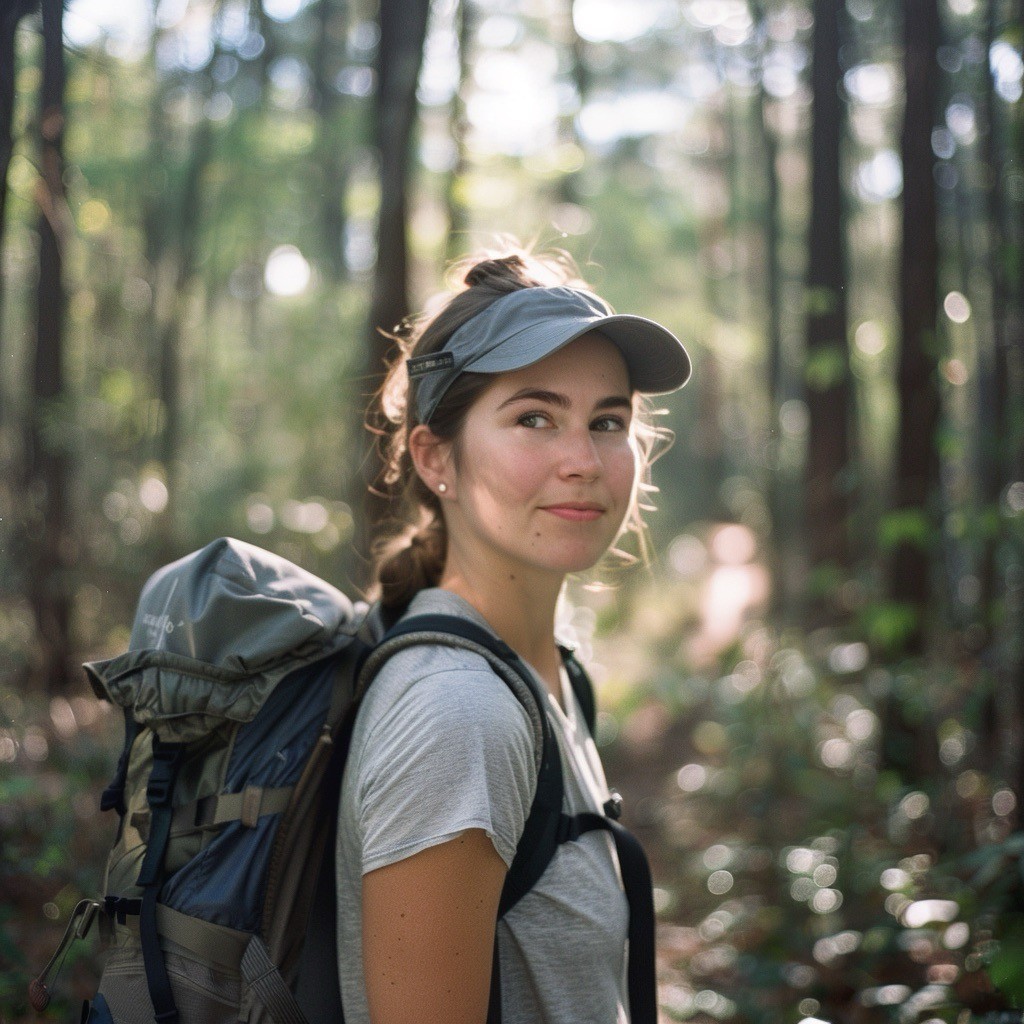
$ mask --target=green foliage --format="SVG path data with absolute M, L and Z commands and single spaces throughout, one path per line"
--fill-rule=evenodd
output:
M 816 347 L 807 353 L 804 369 L 804 379 L 808 387 L 816 391 L 826 391 L 840 384 L 846 375 L 848 356 L 844 345 L 837 343 Z
M 907 544 L 926 550 L 930 548 L 933 538 L 932 526 L 926 513 L 923 509 L 910 508 L 891 511 L 881 518 L 878 527 L 878 545 L 883 552 L 890 552 L 900 545 Z
M 877 649 L 894 652 L 901 650 L 904 644 L 918 627 L 918 612 L 914 606 L 904 602 L 880 601 L 868 605 L 863 609 L 860 616 L 866 636 Z
M 1014 1007 L 1024 1007 L 1024 915 L 1016 914 L 1004 917 L 999 924 L 997 945 L 988 964 L 988 972 L 993 982 L 1010 1000 Z
M 99 794 L 116 759 L 118 723 L 83 686 L 78 693 L 50 701 L 25 697 L 12 686 L 9 675 L 0 674 L 0 965 L 0 1017 L 6 1022 L 43 1018 L 30 1015 L 27 1005 L 27 983 L 45 966 L 58 943 L 72 909 L 81 898 L 96 896 L 102 881 L 102 868 L 114 825 L 99 813 Z M 96 977 L 96 940 L 75 943 L 67 954 L 46 1020 L 69 1019 L 77 1002 L 88 995 Z
M 639 827 L 654 857 L 661 920 L 662 1000 L 672 1019 L 795 1023 L 806 1016 L 832 1021 L 962 1021 L 1019 1005 L 1024 933 L 1021 916 L 1023 833 L 1014 831 L 1014 796 L 991 773 L 982 706 L 951 669 L 933 664 L 907 664 L 895 671 L 870 661 L 865 643 L 780 638 L 759 623 L 749 623 L 735 646 L 697 673 L 676 653 L 664 652 L 658 684 L 645 682 L 650 666 L 639 669 L 618 710 L 621 723 L 605 755 L 613 783 L 623 782 L 629 823 Z M 919 737 L 933 734 L 943 754 L 939 772 L 922 769 L 918 745 L 903 768 L 882 764 L 888 702 L 895 700 Z M 650 646 L 651 610 L 641 603 L 596 655 L 610 657 Z
M 812 598 L 826 598 L 835 593 L 845 580 L 846 574 L 841 566 L 833 563 L 821 563 L 814 566 L 809 575 L 807 587 L 808 593 Z
M 834 312 L 838 305 L 839 296 L 835 290 L 823 285 L 819 285 L 806 289 L 805 302 L 806 311 L 809 317 L 821 317 L 826 316 Z
M 226 532 L 264 544 L 334 579 L 347 562 L 361 488 L 357 417 L 381 367 L 363 364 L 379 178 L 368 144 L 369 96 L 321 88 L 311 69 L 322 44 L 324 81 L 356 80 L 373 62 L 367 13 L 354 4 L 325 37 L 317 24 L 324 4 L 305 3 L 291 20 L 227 18 L 216 61 L 196 69 L 204 6 L 165 19 L 151 55 L 100 40 L 68 51 L 67 368 L 70 397 L 47 407 L 43 429 L 73 457 L 71 571 L 75 647 L 86 656 L 121 647 L 139 585 L 157 564 Z M 867 652 L 898 651 L 919 623 L 911 606 L 869 601 L 847 640 L 753 626 L 701 648 L 716 613 L 703 607 L 705 579 L 655 577 L 649 588 L 624 583 L 617 602 L 591 594 L 608 674 L 602 730 L 612 768 L 632 783 L 631 815 L 654 856 L 662 917 L 662 1002 L 672 1019 L 793 1024 L 807 1016 L 853 1024 L 967 1021 L 1022 1001 L 1021 832 L 992 803 L 1005 789 L 990 720 L 990 682 L 977 662 L 900 666 L 869 663 Z M 838 293 L 804 286 L 807 162 L 808 5 L 751 6 L 751 18 L 670 12 L 626 42 L 613 36 L 630 22 L 626 3 L 608 35 L 571 51 L 545 18 L 508 11 L 475 38 L 473 68 L 515 69 L 461 83 L 462 99 L 493 99 L 502 83 L 546 78 L 559 141 L 497 153 L 478 121 L 466 153 L 454 153 L 446 99 L 424 101 L 412 221 L 414 303 L 434 290 L 445 254 L 512 234 L 569 249 L 593 284 L 619 308 L 664 321 L 691 346 L 696 379 L 663 420 L 678 438 L 657 469 L 657 544 L 727 512 L 786 557 L 800 522 L 768 494 L 797 480 L 807 431 L 797 384 L 826 392 L 848 372 L 845 337 L 802 357 L 807 317 L 833 313 Z M 27 507 L 15 488 L 21 394 L 9 373 L 0 380 L 0 771 L 0 1015 L 8 1023 L 25 1015 L 24 980 L 46 960 L 78 896 L 95 894 L 110 833 L 94 807 L 117 750 L 116 732 L 84 693 L 25 698 L 37 642 L 8 531 Z M 879 136 L 893 135 L 902 90 L 866 101 L 849 89 L 852 123 L 875 126 L 849 135 L 851 311 L 870 330 L 855 333 L 864 448 L 844 485 L 870 515 L 860 532 L 873 560 L 903 544 L 934 550 L 940 540 L 920 509 L 881 515 L 895 416 L 894 203 L 863 193 Z M 6 366 L 29 365 L 35 281 L 37 31 L 21 32 L 17 137 L 4 255 L 3 353 Z M 947 528 L 970 563 L 984 542 L 1022 528 L 1024 517 L 1000 523 L 995 509 L 968 510 L 976 448 L 971 388 L 949 387 L 939 454 L 951 463 Z M 967 4 L 948 27 L 949 95 L 975 89 L 976 51 L 988 7 Z M 871 18 L 850 20 L 844 53 L 890 70 L 899 5 L 875 5 Z M 621 119 L 615 103 L 639 93 L 658 123 L 657 97 L 690 97 L 655 131 L 627 124 L 620 137 L 588 142 L 580 125 Z M 973 297 L 968 329 L 925 337 L 925 351 L 984 366 L 988 304 Z M 294 245 L 310 265 L 309 286 L 299 295 L 276 294 L 264 276 L 272 251 Z M 65 1015 L 96 978 L 91 949 L 75 949 L 50 1018 Z M 768 352 L 765 270 L 778 269 L 782 353 Z M 956 905 L 956 918 L 914 925 L 908 907 L 934 898 Z M 467 235 L 451 241 L 441 199 L 447 192 L 468 209 Z M 179 394 L 162 387 L 162 339 L 177 337 Z M 732 564 L 705 567 L 729 591 L 755 584 Z M 768 140 L 781 178 L 777 209 L 770 210 L 764 173 Z M 972 144 L 957 137 L 961 182 L 981 180 Z M 1021 245 L 994 252 L 1008 282 L 1020 279 Z M 773 67 L 780 90 L 758 106 L 757 64 Z M 846 574 L 814 566 L 810 591 L 834 592 Z M 1006 145 L 1020 126 L 1003 119 L 977 137 Z M 948 276 L 986 294 L 985 266 Z M 1002 441 L 1011 452 L 1023 425 L 1011 408 Z M 343 242 L 348 256 L 337 277 L 330 254 Z M 1008 578 L 1019 572 L 1019 550 L 999 565 Z M 1020 24 L 997 30 L 1019 50 Z M 164 439 L 172 421 L 180 432 L 169 458 Z

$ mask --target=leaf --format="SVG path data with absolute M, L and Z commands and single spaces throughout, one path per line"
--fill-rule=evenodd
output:
M 816 391 L 826 391 L 840 384 L 844 379 L 847 364 L 846 353 L 840 344 L 830 344 L 816 349 L 808 353 L 804 373 L 807 386 Z
M 933 532 L 931 522 L 923 510 L 918 508 L 896 509 L 881 518 L 878 528 L 878 542 L 883 551 L 890 551 L 901 544 L 909 544 L 925 550 L 929 548 Z
M 917 611 L 913 606 L 902 602 L 879 602 L 868 607 L 863 614 L 864 625 L 869 638 L 874 645 L 889 650 L 898 650 L 906 639 L 912 634 L 917 624 Z
M 999 941 L 999 946 L 988 967 L 988 973 L 993 984 L 1009 997 L 1016 1006 L 1024 1005 L 1024 918 L 1017 916 L 1010 918 L 1005 930 Z

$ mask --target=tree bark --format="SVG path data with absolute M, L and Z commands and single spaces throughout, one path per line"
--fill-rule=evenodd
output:
M 155 89 L 149 120 L 151 152 L 149 171 L 152 176 L 143 207 L 146 253 L 153 293 L 150 359 L 162 415 L 155 455 L 163 470 L 170 499 L 157 524 L 158 555 L 165 560 L 177 554 L 177 513 L 181 489 L 182 401 L 182 326 L 196 274 L 197 251 L 203 213 L 203 176 L 213 154 L 214 134 L 210 119 L 201 118 L 192 132 L 180 190 L 176 196 L 161 181 L 165 163 L 171 158 L 166 138 L 169 128 L 163 110 L 165 91 L 158 80 Z M 206 65 L 199 73 L 204 101 L 213 93 L 212 68 L 222 48 L 216 45 Z M 224 7 L 219 2 L 213 15 L 216 24 Z
M 62 26 L 63 0 L 42 0 L 43 62 L 40 111 L 40 179 L 37 187 L 39 251 L 39 270 L 35 344 L 31 363 L 30 400 L 25 435 L 27 595 L 34 614 L 38 641 L 36 670 L 47 689 L 54 694 L 66 690 L 70 679 L 70 590 L 67 577 L 73 542 L 68 506 L 67 395 L 64 378 L 64 318 L 63 251 L 68 235 L 66 201 L 63 181 L 64 81 Z
M 376 65 L 377 92 L 374 116 L 374 135 L 379 158 L 380 203 L 378 219 L 377 254 L 368 329 L 365 370 L 360 378 L 366 381 L 368 395 L 378 390 L 392 343 L 381 331 L 392 331 L 409 313 L 408 197 L 413 161 L 412 144 L 418 109 L 417 88 L 430 7 L 429 0 L 381 0 L 379 7 L 380 33 Z M 356 526 L 363 547 L 386 508 L 370 489 L 364 503 L 364 520 Z M 370 447 L 361 461 L 367 484 L 372 486 L 381 471 L 376 454 Z
M 807 462 L 805 470 L 806 533 L 810 570 L 822 580 L 850 567 L 849 540 L 852 394 L 847 333 L 845 218 L 841 172 L 841 150 L 846 120 L 839 58 L 842 6 L 830 0 L 814 0 L 812 88 L 813 102 L 812 143 L 812 187 L 807 285 L 808 295 L 805 379 L 809 419 Z M 812 617 L 834 618 L 828 595 L 813 587 Z
M 390 330 L 410 313 L 408 286 L 408 200 L 412 163 L 412 141 L 418 110 L 416 94 L 430 6 L 429 0 L 381 0 L 379 12 L 380 37 L 377 59 L 377 94 L 375 110 L 375 139 L 380 161 L 380 203 L 378 225 L 377 254 L 370 318 L 370 372 L 379 374 L 390 345 L 380 336 L 379 329 Z
M 890 592 L 898 608 L 907 613 L 907 625 L 896 653 L 914 657 L 924 654 L 933 599 L 930 563 L 939 550 L 939 461 L 937 441 L 941 407 L 940 402 L 937 334 L 938 266 L 937 204 L 931 136 L 935 121 L 938 91 L 937 52 L 941 36 L 937 0 L 907 0 L 904 6 L 905 113 L 901 139 L 903 170 L 902 242 L 900 272 L 901 348 L 898 369 L 898 429 L 894 489 L 894 513 L 901 532 L 890 563 Z M 906 784 L 922 783 L 941 771 L 935 727 L 926 714 L 922 722 L 907 711 L 917 695 L 893 689 L 881 706 L 881 766 L 899 773 Z
M 1011 440 L 1007 463 L 1010 469 L 1009 480 L 1024 481 L 1024 424 L 1021 411 L 1024 407 L 1024 284 L 1022 272 L 1024 265 L 1024 197 L 1017 195 L 1016 210 L 1012 218 L 1016 273 L 1014 277 L 1014 315 L 1007 328 L 1007 432 Z M 1006 645 L 1005 660 L 1007 676 L 1019 699 L 1024 692 L 1024 539 L 1019 528 L 1013 537 L 1004 572 L 1005 601 L 1002 628 Z M 1024 126 L 1018 110 L 1013 125 L 1011 152 L 1018 169 L 1024 168 Z M 1024 759 L 1017 748 L 1017 773 L 1013 779 L 1019 803 L 1024 797 Z M 1017 26 L 1024 25 L 1024 0 L 1013 3 L 1013 17 Z
M 181 477 L 182 407 L 182 325 L 189 297 L 189 290 L 194 280 L 202 209 L 202 177 L 213 151 L 213 131 L 209 121 L 203 118 L 196 127 L 189 150 L 190 154 L 175 219 L 176 243 L 164 258 L 171 263 L 166 275 L 160 273 L 161 287 L 167 288 L 167 298 L 157 330 L 157 389 L 163 415 L 163 422 L 159 440 L 158 458 L 164 468 L 169 499 L 160 538 L 161 550 L 169 557 L 175 549 L 174 513 L 179 496 Z
M 0 365 L 3 365 L 3 317 L 5 305 L 5 280 L 3 272 L 2 261 L 6 227 L 6 213 L 8 194 L 7 176 L 14 149 L 13 125 L 15 106 L 16 44 L 17 31 L 21 21 L 34 5 L 30 0 L 13 0 L 0 11 Z M 6 414 L 6 391 L 0 384 L 0 428 L 3 427 Z
M 772 589 L 771 600 L 774 614 L 785 617 L 793 596 L 787 592 L 784 565 L 793 558 L 795 546 L 794 525 L 785 512 L 784 488 L 779 458 L 780 436 L 779 412 L 785 397 L 785 368 L 781 324 L 781 282 L 778 257 L 780 237 L 780 189 L 777 169 L 778 143 L 770 115 L 771 98 L 764 85 L 764 73 L 767 63 L 769 40 L 764 0 L 757 0 L 752 6 L 761 59 L 758 94 L 758 124 L 764 164 L 764 208 L 763 213 L 765 346 L 767 353 L 768 377 L 765 397 L 768 411 L 768 434 L 765 445 L 771 454 L 764 483 L 767 492 L 771 527 Z
M 938 491 L 940 469 L 937 442 L 941 403 L 936 328 L 938 289 L 938 253 L 936 198 L 931 139 L 938 93 L 937 52 L 940 39 L 938 0 L 907 0 L 904 9 L 905 86 L 906 102 L 901 144 L 904 179 L 900 279 L 901 346 L 898 370 L 899 419 L 894 488 L 896 513 L 911 526 L 896 546 L 891 565 L 891 592 L 895 601 L 913 615 L 904 646 L 905 654 L 922 654 L 932 602 L 930 565 L 939 529 Z
M 459 84 L 451 102 L 450 114 L 451 132 L 455 153 L 453 164 L 446 178 L 445 201 L 448 223 L 448 231 L 446 239 L 446 257 L 450 262 L 465 253 L 469 221 L 469 210 L 465 200 L 464 186 L 468 165 L 466 150 L 466 138 L 469 126 L 465 100 L 465 92 L 472 67 L 471 52 L 474 27 L 474 12 L 470 0 L 461 0 L 456 13 L 459 51 Z
M 318 161 L 320 173 L 320 215 L 319 222 L 325 264 L 329 280 L 337 285 L 347 278 L 344 240 L 346 224 L 345 201 L 348 174 L 343 104 L 332 79 L 339 69 L 339 52 L 342 56 L 347 25 L 345 5 L 337 0 L 320 0 L 317 23 L 317 38 L 312 62 L 313 82 L 313 106 L 318 118 Z
M 1001 169 L 1011 160 L 1004 127 L 1006 119 L 996 95 L 994 76 L 987 67 L 984 94 L 983 156 L 985 167 L 988 243 L 988 259 L 991 269 L 991 338 L 979 340 L 978 373 L 978 498 L 985 530 L 979 568 L 982 643 L 989 650 L 994 682 L 987 697 L 984 721 L 993 734 L 982 738 L 996 755 L 997 770 L 1001 778 L 1019 779 L 1024 761 L 1020 753 L 1024 728 L 1021 712 L 1021 693 L 1012 655 L 1014 641 L 1005 626 L 1013 605 L 1012 585 L 1002 570 L 1013 543 L 1000 507 L 1004 485 L 1015 478 L 1010 458 L 1014 428 L 1007 396 L 1013 371 L 1009 344 L 1021 311 L 1019 288 L 1009 272 L 1011 251 L 1019 249 L 1019 239 L 1014 243 L 1010 209 L 1003 188 Z M 998 4 L 992 3 L 987 10 L 985 52 L 990 52 L 999 32 Z

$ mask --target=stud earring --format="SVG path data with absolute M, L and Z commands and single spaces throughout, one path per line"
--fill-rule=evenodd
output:
M 447 492 L 447 485 L 441 481 L 438 486 L 438 491 L 443 494 Z

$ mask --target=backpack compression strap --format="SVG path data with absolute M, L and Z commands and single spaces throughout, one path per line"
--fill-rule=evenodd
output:
M 159 940 L 156 920 L 158 897 L 165 873 L 165 855 L 173 818 L 172 797 L 175 783 L 184 752 L 184 744 L 164 742 L 153 736 L 153 763 L 148 782 L 146 796 L 151 815 L 150 835 L 137 884 L 143 891 L 139 916 L 140 939 L 148 988 L 153 1007 L 156 1024 L 178 1024 L 179 1017 Z
M 652 881 L 647 858 L 638 840 L 612 818 L 618 817 L 619 803 L 615 796 L 605 804 L 605 815 L 590 812 L 569 816 L 562 812 L 564 789 L 560 754 L 546 714 L 546 698 L 533 675 L 514 650 L 490 632 L 463 618 L 436 614 L 408 617 L 387 633 L 382 642 L 411 634 L 450 633 L 486 649 L 515 671 L 528 686 L 540 710 L 543 727 L 543 746 L 535 796 L 501 895 L 498 917 L 504 916 L 537 882 L 562 842 L 573 841 L 589 831 L 609 831 L 616 848 L 623 885 L 629 907 L 627 988 L 632 1024 L 657 1024 L 655 953 L 655 926 Z M 596 717 L 592 686 L 587 675 L 568 648 L 560 647 L 573 689 L 591 732 Z M 487 1024 L 501 1024 L 500 964 L 495 941 Z M 424 642 L 438 642 L 438 638 L 425 636 Z

